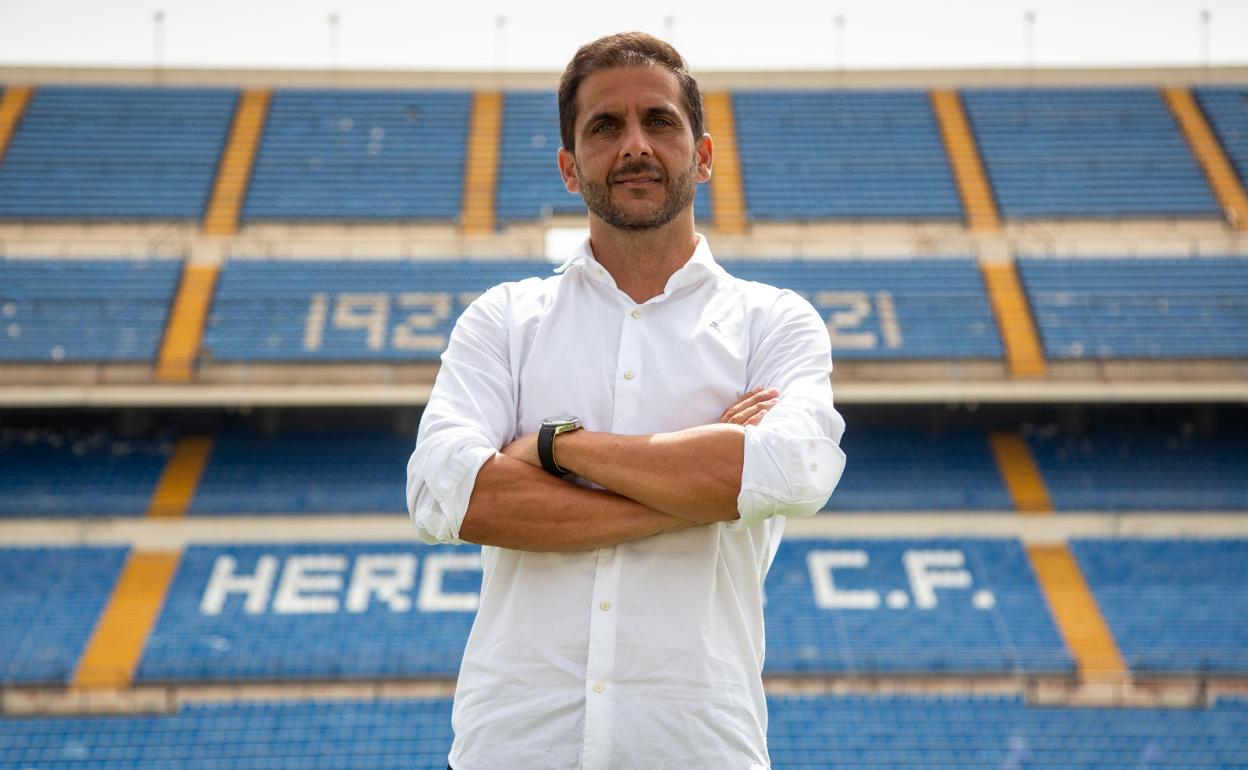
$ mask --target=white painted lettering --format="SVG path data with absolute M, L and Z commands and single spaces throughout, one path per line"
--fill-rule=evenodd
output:
M 875 609 L 879 607 L 880 599 L 878 592 L 871 590 L 841 590 L 836 587 L 832 573 L 834 569 L 861 569 L 867 566 L 869 558 L 865 550 L 812 550 L 807 553 L 807 562 L 815 597 L 816 606 L 822 609 Z
M 451 571 L 481 571 L 481 554 L 468 552 L 444 552 L 430 554 L 425 558 L 420 589 L 417 600 L 417 608 L 423 612 L 455 611 L 470 612 L 477 610 L 479 598 L 478 593 L 444 593 L 443 588 L 444 573 Z
M 385 293 L 341 293 L 337 295 L 333 315 L 333 327 L 341 329 L 367 330 L 366 345 L 371 350 L 381 350 L 385 345 L 389 311 L 389 296 Z
M 972 578 L 969 572 L 962 568 L 965 562 L 964 553 L 960 550 L 908 550 L 903 555 L 903 560 L 910 583 L 916 607 L 923 609 L 934 609 L 937 605 L 936 588 L 969 588 L 972 582 Z
M 201 600 L 200 613 L 207 615 L 220 615 L 228 597 L 232 593 L 246 593 L 244 609 L 247 614 L 262 614 L 267 606 L 278 564 L 277 558 L 271 555 L 264 555 L 259 558 L 254 575 L 236 575 L 237 562 L 231 555 L 219 555 L 215 561 L 210 579 Z
M 339 609 L 339 595 L 344 587 L 341 574 L 346 568 L 346 557 L 339 555 L 314 554 L 292 556 L 287 559 L 273 604 L 273 611 L 279 614 L 334 613 Z
M 362 613 L 368 610 L 371 596 L 376 596 L 378 600 L 387 604 L 392 612 L 407 612 L 411 607 L 411 597 L 407 594 L 414 586 L 417 559 L 413 554 L 361 554 L 356 558 L 345 604 L 348 612 Z

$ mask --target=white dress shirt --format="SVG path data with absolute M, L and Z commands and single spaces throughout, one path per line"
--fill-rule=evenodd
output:
M 839 480 L 846 459 L 838 445 L 845 425 L 832 403 L 830 342 L 825 324 L 808 302 L 792 292 L 734 278 L 715 262 L 702 236 L 694 254 L 669 280 L 663 293 L 639 305 L 621 291 L 585 244 L 553 276 L 496 285 L 464 311 L 450 338 L 408 467 L 407 498 L 414 527 L 426 543 L 456 543 L 478 470 L 494 453 L 516 437 L 537 431 L 543 417 L 566 414 L 580 417 L 587 430 L 637 436 L 714 423 L 743 393 L 758 386 L 779 388 L 782 399 L 755 428 L 747 426 L 738 518 L 583 553 L 540 553 L 484 546 L 480 603 L 459 674 L 452 719 L 455 736 L 449 759 L 455 770 L 750 770 L 770 767 L 766 742 L 767 710 L 761 677 L 764 659 L 763 582 L 780 541 L 784 516 L 811 516 L 822 506 Z

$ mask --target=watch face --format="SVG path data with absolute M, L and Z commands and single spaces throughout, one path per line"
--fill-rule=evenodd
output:
M 555 427 L 567 425 L 579 425 L 580 421 L 578 417 L 567 415 L 561 415 L 559 416 L 549 417 L 542 420 L 541 425 Z

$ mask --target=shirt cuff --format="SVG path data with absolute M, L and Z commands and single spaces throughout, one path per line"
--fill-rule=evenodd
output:
M 845 454 L 834 440 L 823 436 L 792 436 L 770 428 L 765 425 L 745 427 L 745 446 L 741 488 L 737 501 L 739 518 L 727 523 L 728 528 L 735 531 L 752 527 L 773 516 L 811 516 L 824 505 L 839 481 L 845 466 Z
M 420 443 L 409 460 L 407 482 L 407 498 L 409 514 L 420 538 L 427 543 L 462 543 L 459 534 L 479 470 L 497 451 L 472 430 L 442 431 Z

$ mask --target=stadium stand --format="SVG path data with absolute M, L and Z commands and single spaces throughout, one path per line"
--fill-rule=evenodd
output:
M 1194 89 L 1198 103 L 1218 137 L 1239 178 L 1241 185 L 1248 185 L 1248 86 L 1224 86 L 1220 87 L 1201 87 Z
M 408 542 L 238 545 L 195 545 L 187 548 L 137 670 L 136 682 L 419 678 L 455 676 L 476 606 L 481 565 L 477 546 L 426 546 Z M 783 542 L 767 579 L 767 674 L 794 674 L 1070 674 L 1074 667 L 1046 608 L 1021 546 L 1013 540 L 848 541 L 802 538 Z
M 372 91 L 279 89 L 274 92 L 243 213 L 244 220 L 294 220 L 339 219 L 394 220 L 409 219 L 456 220 L 460 214 L 467 127 L 472 94 L 460 91 Z
M 1012 511 L 1013 505 L 992 454 L 986 433 L 979 430 L 960 430 L 933 434 L 910 428 L 871 427 L 847 432 L 841 445 L 853 459 L 855 472 L 844 475 L 825 509 L 832 511 L 965 510 Z
M 496 283 L 549 274 L 554 265 L 538 261 L 308 262 L 233 260 L 223 270 L 204 337 L 204 351 L 216 360 L 436 360 L 443 350 L 455 320 L 472 299 Z
M 1248 540 L 1091 540 L 1079 539 L 1070 544 L 1130 667 L 1138 673 L 1232 672 L 1241 675 L 1248 673 L 1248 653 L 1243 646 L 1248 633 Z
M 1044 479 L 1055 511 L 1101 510 L 1106 511 L 1248 511 L 1248 479 L 1243 460 L 1248 454 L 1248 438 L 1233 428 L 1214 432 L 1198 430 L 1188 421 L 1165 424 L 1130 425 L 1110 423 L 1093 425 L 1079 431 L 1062 431 L 1053 424 L 1022 428 L 1024 435 Z
M 562 184 L 556 165 L 556 152 L 561 147 L 556 94 L 552 92 L 508 91 L 504 97 L 502 142 L 497 193 L 497 212 L 500 223 L 519 222 L 563 215 L 583 215 L 586 210 L 580 195 L 569 194 Z M 711 214 L 710 186 L 699 185 L 695 200 L 695 220 L 709 223 Z
M 172 450 L 172 441 L 166 434 L 136 438 L 122 438 L 103 431 L 88 432 L 7 428 L 0 428 L 0 517 L 69 516 L 110 516 L 141 515 L 146 512 L 156 484 Z
M 558 133 L 554 93 L 495 75 L 460 79 L 491 90 L 373 90 L 378 83 L 324 78 L 322 90 L 36 86 L 29 106 L 0 93 L 16 132 L 0 164 L 0 226 L 0 267 L 0 394 L 68 382 L 86 394 L 71 403 L 37 400 L 39 413 L 0 408 L 0 530 L 29 545 L 0 548 L 0 769 L 116 770 L 445 767 L 451 690 L 475 610 L 481 575 L 478 547 L 419 544 L 404 519 L 402 480 L 422 397 L 383 407 L 358 394 L 328 409 L 280 399 L 257 406 L 261 387 L 428 386 L 455 319 L 478 294 L 497 282 L 550 275 L 554 265 L 534 258 L 548 218 L 585 214 L 554 173 Z M 838 385 L 860 388 L 847 413 L 847 471 L 823 515 L 790 522 L 765 585 L 770 746 L 775 768 L 1248 768 L 1247 443 L 1235 373 L 1219 403 L 1195 404 L 1191 382 L 1165 383 L 1143 406 L 1091 405 L 1047 389 L 1091 361 L 1128 361 L 1144 375 L 1248 361 L 1248 280 L 1240 234 L 1169 92 L 1186 88 L 993 88 L 880 91 L 880 81 L 841 84 L 829 89 L 717 91 L 715 118 L 735 128 L 745 205 L 701 185 L 694 209 L 730 273 L 801 292 L 829 324 Z M 1246 165 L 1244 86 L 1192 89 L 1243 183 Z M 185 254 L 186 260 L 64 260 L 108 227 L 126 241 L 115 254 Z M 469 124 L 484 101 L 502 122 L 484 169 L 473 170 Z M 901 383 L 932 389 L 899 407 L 871 390 Z M 212 390 L 217 401 L 154 409 L 147 392 L 197 397 Z M 111 376 L 131 400 L 97 409 Z M 248 98 L 254 102 L 247 131 L 228 128 Z M 211 189 L 215 222 L 197 227 Z M 1021 331 L 1044 344 L 1021 354 Z
M 1145 216 L 1219 216 L 1219 209 L 1170 112 L 1155 89 L 967 89 L 962 96 L 1002 215 L 1007 218 L 1116 217 Z
M 335 543 L 250 546 L 194 546 L 187 549 L 138 668 L 136 682 L 405 678 L 455 675 L 476 607 L 480 581 L 480 558 L 477 546 L 440 546 L 432 548 L 405 542 L 361 545 Z
M 1002 348 L 980 273 L 971 259 L 871 260 L 723 260 L 724 267 L 734 276 L 794 290 L 806 297 L 827 320 L 831 336 L 834 359 L 922 359 L 926 358 L 1001 359 Z
M 0 167 L 0 218 L 122 220 L 149 219 L 199 219 L 203 214 L 238 93 L 228 89 L 47 86 L 39 88 L 26 110 Z
M 415 441 L 410 437 L 334 431 L 315 434 L 285 434 L 271 438 L 236 432 L 223 433 L 215 437 L 213 448 L 188 512 L 192 514 L 229 514 L 383 512 L 404 513 L 405 507 L 402 491 L 396 484 Z
M 884 218 L 962 218 L 962 208 L 927 94 L 917 91 L 737 91 L 733 92 L 742 170 L 748 213 L 754 221 Z
M 1001 768 L 1115 770 L 1122 768 L 1238 768 L 1248 750 L 1248 708 L 1242 700 L 1225 700 L 1206 710 L 1163 709 L 1045 708 L 1025 705 L 1020 699 L 996 697 L 876 697 L 781 696 L 768 698 L 770 717 L 768 742 L 774 766 L 786 770 L 850 767 L 878 770 L 909 767 L 985 770 Z M 0 770 L 20 770 L 31 767 L 80 767 L 84 770 L 156 770 L 174 766 L 195 770 L 222 767 L 251 770 L 279 767 L 333 767 L 342 770 L 442 770 L 450 743 L 450 699 L 186 704 L 173 714 L 98 718 L 16 718 L 0 721 L 0 740 L 12 748 L 0 758 Z
M 74 261 L 47 259 L 0 260 L 0 361 L 66 362 L 85 361 L 152 361 L 155 356 L 182 263 L 174 260 Z
M 455 319 L 471 299 L 496 282 L 551 275 L 552 264 L 534 261 L 306 262 L 233 260 L 224 269 L 208 323 L 204 346 L 215 360 L 432 360 L 441 353 Z M 1001 358 L 1001 346 L 979 272 L 971 260 L 943 259 L 939 260 L 788 261 L 724 261 L 725 268 L 742 279 L 766 281 L 799 292 L 828 318 L 837 358 L 917 359 L 922 358 Z
M 1182 258 L 1178 259 L 1019 259 L 1019 271 L 1049 359 L 1123 358 L 1154 359 L 1248 358 L 1248 260 L 1237 258 Z
M 80 547 L 26 548 L 0 547 L 0 685 L 31 683 L 68 683 L 129 551 L 124 547 Z M 0 756 L 8 756 L 8 743 L 0 739 Z M 5 720 L 0 720 L 0 732 L 4 731 Z

